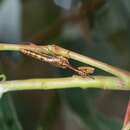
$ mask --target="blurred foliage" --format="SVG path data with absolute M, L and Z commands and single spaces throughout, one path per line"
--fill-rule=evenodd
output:
M 66 48 L 97 59 L 121 68 L 129 70 L 130 64 L 129 54 L 130 50 L 130 39 L 129 34 L 130 18 L 129 14 L 130 10 L 129 8 L 130 4 L 129 0 L 109 0 L 111 1 L 103 0 L 63 0 L 62 2 L 58 0 L 22 0 L 18 3 L 22 5 L 22 20 L 19 26 L 21 26 L 22 30 L 21 34 L 22 40 L 20 41 L 31 41 L 40 44 L 48 44 L 55 43 Z M 9 129 L 16 130 L 45 130 L 57 130 L 61 129 L 65 130 L 69 130 L 73 129 L 78 130 L 119 130 L 122 126 L 123 118 L 129 96 L 129 92 L 98 90 L 92 90 L 68 89 L 70 90 L 50 91 L 26 91 L 9 93 L 4 95 L 0 102 L 0 129 L 5 130 Z M 7 74 L 8 80 L 19 79 L 47 77 L 56 77 L 72 75 L 71 72 L 60 70 L 47 64 L 44 64 L 25 57 L 16 53 L 5 54 L 0 55 L 0 72 Z M 96 69 L 95 75 L 106 75 L 106 73 Z M 73 64 L 78 65 L 78 62 L 72 61 Z
M 0 0 L 0 4 L 2 1 L 4 0 Z
M 3 97 L 0 101 L 0 129 L 3 130 L 22 130 L 22 128 L 17 117 L 15 109 L 13 105 L 12 99 L 10 95 L 9 94 L 5 94 L 7 95 Z

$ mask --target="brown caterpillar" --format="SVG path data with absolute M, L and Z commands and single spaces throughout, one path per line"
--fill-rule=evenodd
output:
M 46 54 L 36 52 L 31 50 L 25 49 L 21 49 L 21 52 L 24 54 L 36 59 L 42 61 L 42 62 L 46 62 L 56 66 L 64 69 L 67 68 L 68 68 L 69 64 L 69 62 L 66 58 L 58 56 L 57 57 L 55 56 L 50 56 Z
M 70 64 L 68 60 L 68 59 L 65 58 L 60 56 L 53 56 L 42 53 L 37 52 L 33 50 L 25 49 L 21 49 L 21 52 L 24 54 L 36 59 L 40 61 L 49 63 L 57 67 L 64 69 L 68 69 L 72 70 L 78 74 L 79 75 L 83 77 L 86 77 L 90 75 L 88 74 L 92 74 L 94 72 L 94 68 L 90 67 L 77 67 L 79 68 L 74 67 L 71 65 Z

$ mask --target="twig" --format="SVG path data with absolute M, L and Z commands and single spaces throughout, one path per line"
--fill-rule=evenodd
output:
M 118 77 L 124 81 L 125 85 L 130 85 L 130 76 L 129 72 L 123 70 L 112 66 L 102 62 L 86 56 L 84 56 L 75 52 L 65 49 L 55 45 L 38 46 L 26 45 L 7 44 L 0 44 L 0 51 L 20 51 L 22 49 L 29 49 L 43 53 L 51 55 L 55 55 L 62 56 L 68 58 L 72 58 L 70 59 L 76 60 L 83 63 L 87 64 L 100 69 L 112 74 Z
M 75 52 L 71 51 L 55 45 L 38 46 L 26 45 L 9 44 L 0 43 L 0 51 L 20 51 L 22 49 L 30 49 L 36 51 L 41 52 L 46 54 L 57 55 L 73 59 L 74 60 L 76 60 L 83 63 L 88 64 L 95 67 L 100 69 L 117 76 L 121 78 L 126 78 L 126 77 L 128 78 L 129 77 L 129 73 L 128 72 L 112 66 L 102 62 L 86 56 L 84 56 Z
M 23 80 L 5 81 L 1 81 L 0 84 L 0 95 L 1 95 L 6 92 L 10 91 L 29 90 L 42 90 L 57 89 L 61 89 L 74 88 L 78 87 L 84 89 L 88 88 L 92 88 L 116 90 L 130 90 L 130 76 L 129 72 L 125 71 L 107 64 L 97 60 L 90 58 L 86 56 L 81 55 L 77 53 L 60 47 L 55 45 L 39 46 L 25 45 L 5 44 L 0 44 L 0 51 L 17 51 L 21 52 L 22 48 L 23 49 L 31 50 L 32 51 L 41 53 L 54 56 L 62 56 L 68 59 L 70 58 L 74 60 L 76 60 L 83 63 L 88 64 L 95 67 L 117 76 L 118 77 L 106 76 L 94 76 L 94 79 L 90 78 L 83 78 L 79 76 L 76 76 L 64 78 L 59 78 L 33 79 Z M 128 125 L 122 130 L 129 130 L 130 126 L 129 122 Z
M 34 50 L 30 49 L 21 49 L 20 51 L 24 54 L 33 58 L 39 60 L 43 62 L 46 62 L 60 68 L 64 69 L 68 69 L 72 71 L 73 71 L 79 75 L 83 77 L 86 77 L 90 75 L 88 74 L 92 74 L 94 72 L 94 68 L 90 67 L 83 67 L 79 66 L 81 67 L 76 67 L 72 66 L 68 59 L 63 57 L 64 56 L 61 56 L 51 55 L 39 52 L 36 48 L 36 50 L 32 49 Z M 37 47 L 36 44 L 35 46 Z
M 50 45 L 46 46 L 45 48 L 45 46 L 40 50 L 46 53 L 48 53 L 50 52 L 55 54 L 56 55 L 60 55 L 64 57 L 70 58 L 77 61 L 87 64 L 100 69 L 112 74 L 122 79 L 123 80 L 127 83 L 128 83 L 130 79 L 130 75 L 129 72 L 126 71 L 118 68 L 116 67 L 111 66 L 113 65 L 109 65 L 107 64 L 92 58 L 85 56 L 82 55 L 72 51 L 65 49 L 55 45 Z M 48 49 L 48 52 L 47 51 Z
M 94 79 L 88 78 L 83 78 L 79 76 L 72 76 L 74 77 L 58 78 L 54 78 L 36 79 L 20 80 L 8 81 L 0 82 L 0 88 L 2 88 L 6 90 L 6 91 L 10 91 L 27 90 L 41 90 L 58 89 L 74 88 L 78 87 L 77 88 L 87 89 L 85 88 L 92 88 L 116 90 L 130 90 L 130 88 L 129 86 L 125 86 L 121 80 L 117 78 L 113 77 L 103 76 L 95 76 Z
M 5 81 L 6 80 L 6 76 L 4 74 L 0 74 L 0 78 L 1 80 L 0 81 Z

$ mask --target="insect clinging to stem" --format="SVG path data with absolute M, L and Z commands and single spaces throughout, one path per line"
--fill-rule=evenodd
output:
M 35 49 L 31 50 L 33 49 L 28 49 L 22 48 L 20 51 L 24 54 L 29 56 L 40 61 L 45 62 L 46 62 L 60 68 L 64 69 L 68 69 L 73 71 L 82 77 L 87 77 L 94 72 L 95 69 L 92 67 L 87 67 L 83 66 L 79 67 L 73 67 L 70 63 L 68 59 L 64 57 L 55 55 L 53 56 L 54 55 L 50 55 L 33 50 Z M 34 45 L 36 46 L 35 43 Z

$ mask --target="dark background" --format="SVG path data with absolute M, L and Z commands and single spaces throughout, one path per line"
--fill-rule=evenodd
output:
M 0 0 L 0 42 L 6 42 L 20 44 L 20 42 L 33 42 L 40 45 L 56 44 L 66 48 L 97 59 L 98 60 L 105 62 L 129 71 L 130 63 L 130 27 L 130 0 Z M 123 123 L 123 119 L 130 93 L 121 91 L 114 91 L 91 89 L 84 90 L 78 89 L 69 89 L 65 90 L 31 91 L 7 92 L 0 100 L 0 130 L 74 130 L 117 130 L 121 129 Z M 4 73 L 6 75 L 8 80 L 51 77 L 52 78 L 56 77 L 71 76 L 73 73 L 53 67 L 45 63 L 45 64 L 27 57 L 19 53 L 11 52 L 1 52 L 0 57 L 0 73 Z M 108 74 L 100 70 L 96 70 L 95 75 L 108 75 Z M 78 63 L 73 62 L 77 65 Z

